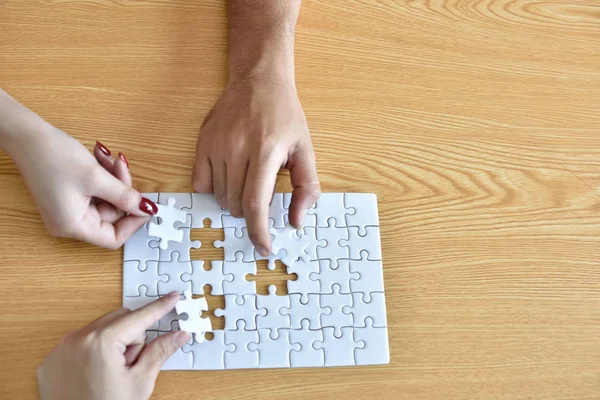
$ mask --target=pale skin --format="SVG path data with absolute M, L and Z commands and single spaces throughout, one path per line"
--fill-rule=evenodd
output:
M 214 194 L 221 205 L 228 208 L 235 217 L 246 217 L 249 236 L 261 255 L 267 256 L 271 249 L 268 214 L 278 170 L 289 169 L 293 188 L 289 223 L 300 229 L 305 211 L 319 198 L 321 190 L 315 165 L 315 156 L 305 115 L 297 95 L 294 74 L 294 36 L 301 0 L 229 0 L 229 79 L 221 95 L 204 122 L 197 143 L 192 182 L 195 191 Z M 50 234 L 59 237 L 75 238 L 104 248 L 117 249 L 156 212 L 156 205 L 133 188 L 126 157 L 120 153 L 116 157 L 104 146 L 97 142 L 92 154 L 77 140 L 48 123 L 0 89 L 0 147 L 13 159 L 23 178 Z M 139 310 L 117 310 L 66 336 L 37 370 L 40 395 L 43 399 L 144 399 L 150 397 L 160 368 L 168 356 L 190 339 L 189 334 L 177 331 L 160 337 L 145 346 L 142 332 L 172 309 L 178 298 L 177 294 L 171 294 Z
M 40 398 L 44 400 L 66 400 L 87 399 L 106 400 L 149 399 L 153 391 L 156 379 L 162 366 L 169 356 L 190 340 L 190 334 L 183 331 L 174 331 L 158 337 L 146 346 L 144 332 L 173 308 L 179 299 L 179 293 L 174 292 L 137 310 L 118 309 L 103 316 L 84 327 L 73 331 L 66 335 L 38 368 L 37 375 Z

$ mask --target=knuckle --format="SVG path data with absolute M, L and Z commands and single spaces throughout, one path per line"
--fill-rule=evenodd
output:
M 120 197 L 120 205 L 124 207 L 133 206 L 131 207 L 135 206 L 135 203 L 139 201 L 139 193 L 134 189 L 130 187 L 127 187 L 123 189 L 123 190 Z

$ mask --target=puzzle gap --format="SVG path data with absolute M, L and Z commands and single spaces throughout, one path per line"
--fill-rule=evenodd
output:
M 197 249 L 192 247 L 190 250 L 190 256 L 191 260 L 202 260 L 205 262 L 203 268 L 206 270 L 210 269 L 210 261 L 217 260 L 224 260 L 224 248 L 218 248 L 214 247 L 214 242 L 218 240 L 220 241 L 224 240 L 224 229 L 214 229 L 210 228 L 210 219 L 204 219 L 204 228 L 194 229 L 193 227 L 190 231 L 190 237 L 192 241 L 197 240 L 201 242 L 201 247 Z
M 224 317 L 218 317 L 213 314 L 216 309 L 221 309 L 225 308 L 225 300 L 224 296 L 211 295 L 211 291 L 212 289 L 210 285 L 204 285 L 203 290 L 203 294 L 199 295 L 193 294 L 191 298 L 199 298 L 203 297 L 206 298 L 208 306 L 208 310 L 202 312 L 201 317 L 205 318 L 209 318 L 211 322 L 213 330 L 223 330 L 225 326 L 225 321 Z
M 277 295 L 281 296 L 288 295 L 287 284 L 288 281 L 294 281 L 298 278 L 296 274 L 288 274 L 286 266 L 279 260 L 275 260 L 275 269 L 271 271 L 267 268 L 268 264 L 268 260 L 256 260 L 257 268 L 257 275 L 247 275 L 246 280 L 256 282 L 256 294 L 261 295 L 268 295 L 269 293 L 268 289 L 269 285 L 275 285 L 277 289 Z

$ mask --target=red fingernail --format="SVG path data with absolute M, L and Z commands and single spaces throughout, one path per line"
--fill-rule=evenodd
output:
M 119 154 L 119 158 L 124 162 L 127 168 L 128 169 L 129 169 L 129 165 L 128 161 L 124 155 L 124 154 L 120 152 Z
M 154 215 L 158 212 L 158 208 L 156 204 L 150 200 L 144 197 L 143 196 L 139 204 L 139 209 L 144 212 L 148 214 L 153 216 Z
M 98 141 L 96 141 L 96 144 L 102 153 L 108 157 L 112 156 L 110 150 L 101 143 Z

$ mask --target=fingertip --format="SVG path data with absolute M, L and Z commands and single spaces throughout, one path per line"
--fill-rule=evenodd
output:
M 180 347 L 184 345 L 189 342 L 191 338 L 191 334 L 189 332 L 185 331 L 177 331 L 173 338 L 173 341 L 177 347 Z

